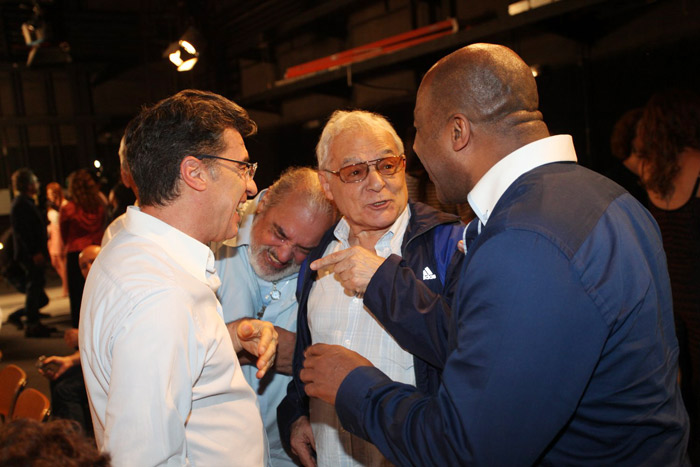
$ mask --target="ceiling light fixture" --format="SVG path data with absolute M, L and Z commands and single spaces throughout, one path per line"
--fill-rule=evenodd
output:
M 200 50 L 203 44 L 200 33 L 194 27 L 190 27 L 178 41 L 171 44 L 166 50 L 163 55 L 168 57 L 171 63 L 176 66 L 178 71 L 182 72 L 191 70 L 199 60 Z

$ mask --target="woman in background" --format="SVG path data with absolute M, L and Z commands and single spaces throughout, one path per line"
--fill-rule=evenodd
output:
M 100 245 L 105 223 L 105 208 L 98 187 L 91 174 L 87 170 L 81 169 L 74 173 L 70 179 L 68 188 L 70 199 L 60 210 L 59 218 L 61 235 L 67 251 L 67 274 L 70 302 L 72 327 L 78 328 L 80 307 L 85 280 L 82 275 L 79 264 L 79 254 L 86 247 L 90 245 Z
M 673 297 L 674 314 L 679 345 L 679 362 L 682 394 L 690 419 L 691 428 L 689 446 L 690 459 L 693 465 L 700 465 L 700 116 L 700 97 L 691 93 L 674 90 L 654 95 L 648 102 L 638 125 L 638 134 L 641 145 L 640 175 L 649 197 L 649 209 L 659 224 L 666 253 Z
M 59 209 L 68 202 L 65 199 L 61 185 L 55 182 L 51 182 L 46 186 L 47 208 L 47 215 L 49 222 L 48 229 L 48 250 L 50 255 L 51 263 L 61 279 L 62 285 L 62 297 L 68 296 L 68 287 L 66 275 L 66 254 L 60 230 L 59 217 Z

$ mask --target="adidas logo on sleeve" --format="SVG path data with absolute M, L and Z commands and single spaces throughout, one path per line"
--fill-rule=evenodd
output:
M 423 280 L 432 280 L 437 278 L 435 274 L 436 273 L 433 273 L 429 267 L 425 267 L 423 271 Z

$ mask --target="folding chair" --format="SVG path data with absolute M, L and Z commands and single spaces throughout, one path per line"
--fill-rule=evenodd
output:
M 39 391 L 33 388 L 26 388 L 18 395 L 11 417 L 12 421 L 19 418 L 27 418 L 36 420 L 42 422 L 48 418 L 50 411 L 50 402 L 48 398 Z
M 13 364 L 9 364 L 0 371 L 0 416 L 3 421 L 7 420 L 12 412 L 17 396 L 26 384 L 26 373 L 19 367 Z

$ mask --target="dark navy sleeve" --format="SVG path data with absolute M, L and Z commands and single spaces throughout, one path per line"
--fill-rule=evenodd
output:
M 609 331 L 596 306 L 582 285 L 576 269 L 558 247 L 544 237 L 530 231 L 508 230 L 485 240 L 467 259 L 452 308 L 453 315 L 449 336 L 450 351 L 444 367 L 442 383 L 436 396 L 426 397 L 410 386 L 393 382 L 373 367 L 356 369 L 342 383 L 335 402 L 343 427 L 375 444 L 389 460 L 398 465 L 529 465 L 534 464 L 572 416 L 594 370 Z
M 364 303 L 403 348 L 437 368 L 443 368 L 447 353 L 447 324 L 451 316 L 450 306 L 459 273 L 449 273 L 440 293 L 435 293 L 417 278 L 413 270 L 407 266 L 404 260 L 399 255 L 391 255 L 380 267 L 371 279 L 364 297 Z M 464 255 L 455 249 L 454 263 L 459 263 Z M 459 269 L 453 265 L 452 271 Z
M 308 397 L 304 390 L 304 385 L 300 379 L 299 374 L 303 366 L 304 357 L 303 353 L 307 347 L 311 345 L 311 337 L 308 325 L 307 312 L 308 291 L 311 287 L 304 288 L 307 282 L 304 278 L 312 274 L 308 266 L 311 262 L 307 259 L 302 266 L 298 277 L 297 298 L 299 305 L 297 317 L 297 333 L 292 364 L 292 379 L 287 386 L 287 394 L 277 407 L 277 421 L 282 443 L 286 450 L 291 453 L 290 441 L 291 433 L 291 426 L 299 417 L 308 416 Z

